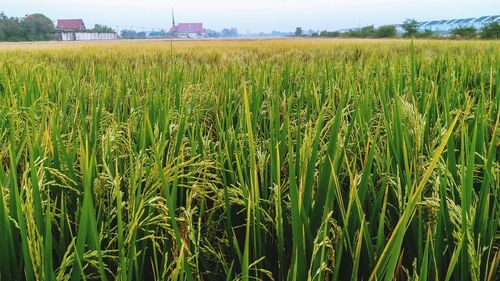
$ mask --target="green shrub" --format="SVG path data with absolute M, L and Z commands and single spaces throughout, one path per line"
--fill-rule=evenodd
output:
M 480 32 L 481 38 L 488 39 L 500 39 L 500 22 L 496 21 L 498 22 L 492 22 L 486 25 L 481 29 L 481 34 Z
M 456 28 L 451 31 L 451 35 L 454 37 L 459 38 L 469 39 L 474 38 L 477 36 L 477 30 L 473 27 L 459 27 L 457 28 Z

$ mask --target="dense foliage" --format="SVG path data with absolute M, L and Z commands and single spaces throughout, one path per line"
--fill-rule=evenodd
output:
M 472 27 L 460 27 L 456 28 L 451 31 L 451 35 L 454 37 L 459 38 L 469 39 L 474 38 L 477 36 L 477 32 L 476 28 Z
M 484 39 L 500 39 L 500 22 L 490 22 L 482 27 L 479 33 L 477 32 L 476 28 L 472 27 L 460 27 L 453 30 L 451 32 L 452 37 L 457 38 L 461 38 L 468 39 L 475 38 L 479 35 Z
M 46 45 L 33 49 L 0 52 L 0 257 L 0 280 L 235 280 L 498 280 L 500 179 L 499 157 L 500 44 L 496 42 L 433 42 L 387 41 L 271 40 L 267 41 L 223 41 L 173 42 L 173 51 L 169 42 L 126 42 L 74 45 Z
M 89 32 L 104 33 L 112 33 L 116 32 L 110 27 L 105 25 L 98 24 L 96 24 L 95 23 L 94 28 L 88 30 Z
M 49 40 L 53 38 L 54 23 L 48 18 L 41 14 L 34 14 L 28 15 L 22 18 L 12 17 L 8 17 L 2 12 L 0 12 L 0 41 L 32 41 Z
M 313 34 L 313 37 L 328 37 L 335 38 L 333 37 L 354 38 L 392 38 L 397 37 L 397 31 L 395 26 L 393 25 L 379 26 L 381 27 L 376 28 L 372 25 L 368 26 L 356 29 L 353 29 L 343 32 L 336 31 L 332 32 L 324 30 L 318 33 Z
M 414 19 L 406 19 L 402 25 L 404 32 L 403 36 L 406 37 L 413 37 L 417 35 L 418 31 L 418 22 Z
M 145 39 L 147 34 L 145 33 L 147 32 L 137 32 L 133 30 L 121 30 L 120 33 L 120 38 L 125 39 Z
M 491 22 L 486 24 L 481 28 L 479 33 L 475 27 L 471 26 L 466 26 L 454 28 L 449 32 L 440 31 L 436 33 L 429 29 L 421 30 L 418 29 L 418 22 L 414 19 L 407 19 L 401 26 L 403 30 L 402 37 L 423 39 L 428 38 L 443 39 L 441 38 L 462 39 L 473 39 L 478 37 L 479 34 L 481 39 L 500 39 L 500 22 Z M 338 37 L 349 38 L 392 38 L 400 36 L 397 32 L 396 27 L 392 25 L 381 26 L 376 28 L 372 25 L 363 27 L 341 32 L 339 31 L 328 31 L 326 30 L 313 34 L 313 37 L 325 37 L 334 38 Z
M 440 37 L 439 35 L 435 34 L 432 30 L 428 29 L 422 30 L 424 31 L 419 31 L 418 26 L 418 22 L 414 19 L 407 19 L 402 25 L 404 32 L 402 35 L 403 37 L 414 38 L 423 38 Z
M 500 39 L 500 22 L 491 22 L 483 27 L 480 34 L 481 36 L 481 38 L 488 39 Z

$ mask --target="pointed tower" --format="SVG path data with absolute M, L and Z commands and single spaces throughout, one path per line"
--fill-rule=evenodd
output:
M 175 20 L 173 6 L 171 10 L 172 18 L 172 26 L 170 30 L 170 33 L 174 34 L 177 33 L 177 28 L 175 24 Z
M 173 7 L 171 11 L 172 11 L 172 28 L 175 28 L 175 21 Z

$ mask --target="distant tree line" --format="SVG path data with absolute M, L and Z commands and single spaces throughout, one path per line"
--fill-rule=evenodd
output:
M 395 25 L 387 25 L 376 28 L 372 25 L 363 27 L 342 32 L 338 31 L 328 31 L 326 30 L 312 34 L 313 37 L 325 37 L 334 38 L 338 37 L 343 38 L 394 38 L 399 36 Z M 451 30 L 449 38 L 456 39 L 472 39 L 476 38 L 489 39 L 500 39 L 500 22 L 491 22 L 479 30 L 473 27 L 459 27 Z M 409 38 L 441 38 L 444 36 L 434 33 L 430 28 L 419 32 L 418 23 L 415 19 L 408 19 L 400 26 L 403 30 L 402 37 Z M 295 36 L 302 36 L 302 28 L 296 27 Z
M 95 24 L 94 28 L 90 29 L 87 30 L 87 32 L 104 33 L 112 33 L 116 32 L 110 27 L 105 25 L 98 24 Z
M 42 14 L 31 14 L 21 18 L 17 17 L 9 17 L 2 12 L 0 12 L 0 41 L 31 41 L 52 40 L 53 38 L 54 25 L 51 19 Z
M 147 34 L 145 33 L 147 32 L 137 32 L 133 30 L 121 30 L 120 35 L 121 38 L 124 39 L 145 39 Z
M 220 37 L 228 38 L 233 37 L 237 37 L 238 35 L 238 31 L 237 29 L 233 27 L 234 28 L 224 28 L 220 33 Z
M 336 31 L 327 31 L 325 30 L 318 33 L 313 33 L 312 36 L 315 37 L 331 37 L 354 38 L 388 38 L 397 37 L 397 31 L 395 25 L 387 25 L 376 28 L 372 25 L 366 26 L 361 28 L 353 29 L 344 32 Z
M 485 26 L 480 30 L 475 29 L 477 28 L 471 27 L 459 27 L 451 31 L 452 38 L 469 39 L 473 39 L 479 37 L 485 39 L 500 39 L 500 22 L 493 22 Z
M 455 28 L 450 31 L 451 38 L 464 39 L 473 39 L 479 37 L 483 39 L 500 39 L 500 22 L 491 22 L 483 26 L 479 31 L 474 26 L 467 26 L 459 27 Z M 426 30 L 423 32 L 418 32 L 418 24 L 416 20 L 412 19 L 409 19 L 404 22 L 402 27 L 405 31 L 404 36 L 407 37 L 424 37 L 437 36 L 430 30 Z
M 238 37 L 239 35 L 238 29 L 234 27 L 230 28 L 225 28 L 220 31 L 210 30 L 211 29 L 206 30 L 207 37 L 212 38 L 231 38 Z
M 125 39 L 145 39 L 149 37 L 160 38 L 171 38 L 176 35 L 164 30 L 151 32 L 149 34 L 143 31 L 139 32 L 132 30 L 120 30 L 120 38 Z M 239 36 L 238 29 L 234 28 L 225 28 L 220 31 L 218 31 L 207 29 L 205 31 L 207 37 L 212 38 L 233 38 Z
M 424 31 L 419 31 L 418 28 L 418 22 L 414 19 L 407 19 L 402 25 L 403 31 L 404 29 L 403 37 L 410 38 L 430 38 L 434 36 L 437 36 L 433 31 L 429 29 L 425 29 Z

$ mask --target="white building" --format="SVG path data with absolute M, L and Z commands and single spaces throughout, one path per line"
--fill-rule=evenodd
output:
M 450 20 L 437 20 L 433 21 L 421 22 L 418 25 L 418 30 L 422 32 L 426 30 L 430 30 L 436 33 L 447 34 L 452 30 L 459 27 L 473 27 L 479 30 L 486 25 L 492 22 L 500 22 L 500 14 L 495 16 L 484 16 L 477 18 L 454 19 Z
M 57 40 L 64 41 L 79 41 L 102 40 L 117 40 L 117 34 L 113 32 L 114 33 L 104 33 L 90 32 L 86 32 L 86 28 L 84 23 L 82 19 L 59 19 L 57 23 L 55 30 L 56 30 L 55 36 Z

